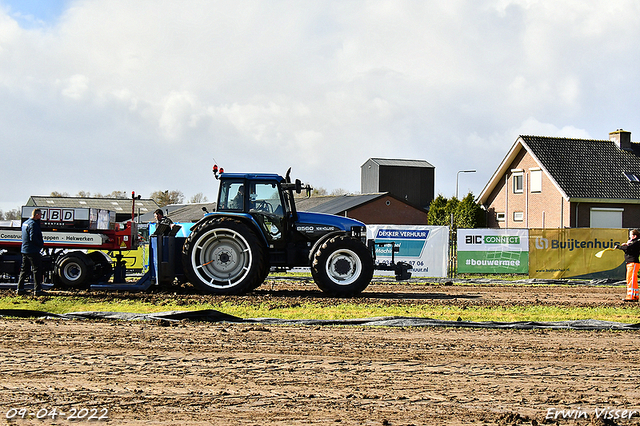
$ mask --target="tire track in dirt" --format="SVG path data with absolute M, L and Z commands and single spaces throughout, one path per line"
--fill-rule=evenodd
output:
M 592 409 L 604 405 L 632 408 L 639 401 L 635 352 L 640 340 L 635 333 L 562 331 L 541 332 L 525 331 L 437 329 L 367 329 L 359 327 L 257 327 L 186 323 L 164 328 L 153 324 L 70 321 L 34 321 L 0 320 L 3 352 L 0 356 L 1 374 L 8 379 L 0 386 L 1 406 L 5 413 L 12 407 L 108 407 L 113 424 L 314 424 L 326 423 L 367 424 L 499 424 L 507 413 L 515 413 L 523 419 L 542 421 L 548 407 Z
M 109 408 L 110 424 L 144 425 L 263 424 L 297 425 L 320 424 L 370 425 L 479 425 L 542 424 L 548 410 L 582 410 L 590 414 L 605 407 L 639 409 L 640 394 L 637 349 L 640 345 L 638 332 L 546 330 L 499 330 L 477 329 L 268 326 L 218 324 L 183 321 L 177 323 L 101 321 L 28 320 L 0 319 L 0 414 L 21 407 L 34 411 L 45 408 L 71 409 L 84 407 Z M 384 285 L 373 284 L 369 295 L 354 300 L 392 304 L 423 303 L 522 305 L 538 300 L 574 306 L 618 306 L 625 290 L 617 287 L 543 287 Z M 291 304 L 314 300 L 330 306 L 341 299 L 321 299 L 304 284 L 274 284 L 274 294 L 258 291 L 243 300 Z M 156 293 L 139 295 L 94 295 L 101 298 L 142 298 L 160 303 L 171 295 Z M 218 300 L 222 297 L 194 295 L 186 291 L 176 296 L 188 304 L 193 300 Z M 43 424 L 40 420 L 26 419 L 11 424 Z M 640 424 L 639 415 L 618 424 Z M 569 424 L 595 424 L 592 419 L 582 419 Z M 67 424 L 59 420 L 45 424 Z

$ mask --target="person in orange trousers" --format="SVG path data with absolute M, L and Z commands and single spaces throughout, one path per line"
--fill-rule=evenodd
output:
M 640 254 L 640 229 L 634 229 L 629 232 L 629 239 L 626 243 L 614 246 L 617 249 L 623 250 L 625 254 L 626 270 L 627 293 L 624 301 L 631 302 L 638 302 L 640 297 L 638 285 L 638 273 L 640 270 L 640 262 L 639 258 Z

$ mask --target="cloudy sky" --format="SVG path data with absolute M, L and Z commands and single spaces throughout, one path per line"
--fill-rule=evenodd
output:
M 133 190 L 145 197 L 157 190 L 181 190 L 187 198 L 201 192 L 213 201 L 218 187 L 210 171 L 214 161 L 228 171 L 283 173 L 292 166 L 292 176 L 328 190 L 360 191 L 360 166 L 370 157 L 422 159 L 436 166 L 436 192 L 451 197 L 455 192 L 457 170 L 476 169 L 476 174 L 460 174 L 460 194 L 479 193 L 519 134 L 607 139 L 609 132 L 621 128 L 632 132 L 632 140 L 639 140 L 640 3 L 633 0 L 440 0 L 338 1 L 92 0 L 0 0 L 0 179 L 3 183 L 0 210 L 18 208 L 32 195 L 47 195 L 53 191 L 104 193 Z

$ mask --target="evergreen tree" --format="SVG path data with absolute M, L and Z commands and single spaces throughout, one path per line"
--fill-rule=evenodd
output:
M 476 228 L 485 226 L 485 216 L 484 211 L 479 204 L 476 203 L 473 195 L 471 192 L 460 201 L 455 197 L 447 199 L 440 194 L 431 203 L 428 215 L 428 221 L 430 225 L 441 226 L 452 226 L 452 214 L 453 216 L 453 228 Z
M 456 211 L 456 219 L 455 223 L 458 228 L 476 228 L 485 226 L 485 217 L 484 210 L 475 201 L 473 194 L 469 193 L 458 205 Z
M 431 202 L 428 214 L 428 224 L 436 226 L 445 226 L 449 224 L 449 219 L 448 221 L 446 211 L 447 199 L 441 194 L 440 194 Z

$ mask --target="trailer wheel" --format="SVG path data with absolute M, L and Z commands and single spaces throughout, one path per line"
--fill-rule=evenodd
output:
M 340 297 L 350 297 L 360 294 L 369 284 L 373 275 L 373 259 L 367 247 L 359 240 L 352 237 L 341 235 L 329 239 L 315 251 L 312 263 L 311 270 L 315 282 L 322 291 L 330 295 Z
M 94 263 L 94 268 L 92 276 L 92 280 L 98 283 L 106 283 L 111 277 L 113 273 L 112 259 L 108 255 L 103 252 L 95 251 L 88 254 L 88 256 Z
M 203 292 L 219 294 L 242 294 L 259 286 L 266 275 L 264 272 L 267 267 L 267 257 L 265 244 L 258 238 L 255 232 L 239 220 L 228 218 L 204 222 L 193 229 L 183 248 L 183 265 L 190 282 Z
M 56 263 L 55 270 L 55 275 L 58 281 L 63 287 L 76 288 L 84 287 L 91 276 L 91 269 L 93 265 L 93 261 L 84 253 L 80 252 L 72 252 L 62 256 Z

